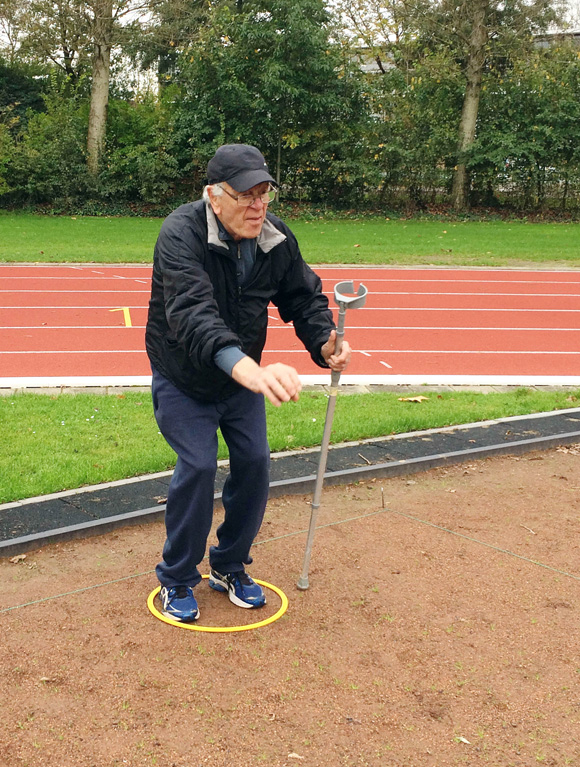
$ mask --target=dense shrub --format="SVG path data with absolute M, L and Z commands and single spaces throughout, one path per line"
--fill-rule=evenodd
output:
M 16 135 L 12 148 L 12 155 L 6 165 L 6 179 L 9 189 L 7 196 L 10 201 L 23 203 L 71 200 L 90 193 L 91 187 L 85 161 L 85 149 L 87 122 L 85 104 L 77 104 L 76 100 L 63 98 L 59 93 L 45 97 L 46 112 L 29 113 L 25 128 Z

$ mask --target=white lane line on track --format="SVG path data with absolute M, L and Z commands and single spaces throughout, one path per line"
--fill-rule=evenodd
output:
M 546 297 L 570 297 L 575 298 L 580 297 L 580 294 L 576 293 L 516 293 L 496 292 L 488 291 L 484 292 L 480 291 L 476 292 L 450 292 L 442 291 L 432 292 L 410 291 L 386 291 L 382 292 L 374 291 L 369 295 L 376 296 L 464 296 L 493 297 L 501 296 L 510 297 L 529 297 L 533 298 Z M 332 296 L 332 292 L 322 291 L 328 296 Z M 13 291 L 16 292 L 29 292 L 27 291 Z M 57 292 L 67 292 L 65 291 L 54 291 Z
M 47 280 L 58 280 L 58 282 L 72 281 L 77 282 L 97 282 L 101 283 L 115 278 L 121 280 L 132 280 L 135 282 L 143 282 L 143 280 L 139 280 L 134 277 L 127 277 L 117 274 L 105 274 L 105 281 L 99 277 L 92 277 L 89 275 L 85 275 L 82 277 L 4 277 L 0 270 L 0 276 L 3 282 L 7 282 L 10 280 L 18 280 L 18 282 L 25 282 L 29 280 L 32 282 L 44 282 Z M 94 272 L 94 274 L 101 274 L 101 272 Z M 103 293 L 107 292 L 105 288 L 103 288 Z
M 46 350 L 15 351 L 0 351 L 0 355 L 15 355 L 48 354 L 54 355 L 67 354 L 108 354 L 145 354 L 145 349 L 139 349 L 131 350 L 127 349 L 123 350 L 114 349 L 92 350 Z
M 111 308 L 117 308 L 116 303 L 111 305 L 101 306 L 91 305 L 69 306 L 58 305 L 52 306 L 53 305 L 18 306 L 0 305 L 0 310 L 10 310 L 15 311 L 24 309 L 29 310 L 107 310 Z M 126 308 L 135 309 L 147 309 L 147 305 L 136 304 L 138 305 L 130 305 Z
M 579 313 L 580 309 L 560 309 L 552 308 L 548 309 L 510 308 L 464 308 L 430 307 L 361 307 L 356 312 L 377 311 L 426 312 L 507 312 L 534 313 Z M 0 305 L 0 310 L 9 310 L 13 311 L 26 310 L 104 310 L 117 307 L 116 303 L 108 305 L 46 305 L 42 304 L 13 306 L 9 305 Z M 147 304 L 137 304 L 126 307 L 132 309 L 147 310 Z M 282 325 L 281 327 L 291 327 L 291 325 Z M 146 292 L 144 291 L 132 291 L 136 292 Z
M 515 376 L 483 375 L 442 375 L 388 374 L 378 375 L 341 375 L 340 383 L 344 385 L 369 385 L 373 384 L 384 385 L 402 384 L 411 385 L 467 385 L 478 386 L 482 385 L 499 386 L 580 386 L 580 376 L 531 376 L 527 375 Z M 64 375 L 59 377 L 54 376 L 38 377 L 8 377 L 0 378 L 0 387 L 18 389 L 33 388 L 109 386 L 150 386 L 152 376 L 74 376 Z M 308 374 L 299 376 L 303 384 L 329 384 L 329 374 Z
M 438 282 L 445 285 L 469 285 L 474 284 L 478 286 L 488 285 L 492 286 L 513 285 L 558 286 L 562 287 L 569 286 L 580 286 L 580 280 L 570 281 L 544 280 L 454 280 L 450 279 L 444 280 L 426 280 L 418 279 L 396 280 L 368 280 L 364 281 L 371 295 L 403 294 L 407 291 L 388 291 L 372 290 L 371 282 L 383 282 L 393 286 L 393 283 L 416 284 L 422 283 L 431 284 Z M 110 279 L 119 279 L 144 282 L 142 284 L 150 284 L 150 280 L 141 280 L 131 275 L 109 275 L 103 272 L 91 271 L 91 273 L 82 276 L 53 276 L 49 275 L 43 276 L 2 276 L 3 282 L 14 280 L 21 282 L 56 281 L 77 281 L 103 283 Z M 480 295 L 481 291 L 473 293 L 465 291 L 457 291 L 461 295 Z M 335 295 L 333 289 L 324 289 L 324 294 L 331 296 Z M 434 294 L 449 295 L 455 294 L 437 290 Z M 485 291 L 485 294 L 494 295 L 503 295 L 495 291 Z M 430 294 L 423 291 L 416 294 L 425 295 Z M 522 293 L 516 293 L 514 295 L 529 295 Z M 105 286 L 101 292 L 106 292 Z M 510 293 L 505 293 L 505 295 L 513 295 Z M 542 295 L 536 293 L 530 295 Z
M 550 327 L 546 328 L 538 327 L 513 327 L 473 326 L 468 327 L 460 326 L 354 326 L 345 326 L 345 330 L 350 331 L 415 331 L 470 331 L 510 332 L 514 333 L 523 332 L 547 332 L 551 333 L 566 332 L 580 332 L 580 327 L 572 328 Z M 72 325 L 66 326 L 58 325 L 0 326 L 0 330 L 23 330 L 27 329 L 42 330 L 88 330 L 92 329 L 107 330 L 122 328 L 126 328 L 125 324 L 100 326 L 96 325 Z M 291 326 L 268 325 L 268 331 L 293 330 Z M 140 325 L 132 324 L 131 329 L 145 329 L 147 325 Z
M 516 312 L 539 313 L 553 312 L 562 313 L 579 313 L 580 309 L 565 309 L 549 308 L 545 309 L 533 308 L 496 308 L 474 307 L 463 308 L 439 307 L 415 307 L 410 306 L 406 307 L 360 307 L 356 312 L 381 311 L 399 311 L 430 312 L 434 311 L 447 312 Z
M 511 285 L 516 284 L 523 284 L 542 285 L 546 284 L 561 285 L 575 285 L 580 284 L 580 280 L 547 280 L 543 279 L 535 280 L 509 279 L 501 280 L 441 278 L 420 278 L 408 277 L 404 279 L 398 278 L 389 278 L 361 277 L 367 287 L 367 283 L 425 283 L 464 284 L 474 284 L 479 285 L 483 284 L 498 285 L 507 284 Z M 359 280 L 354 280 L 355 283 Z M 328 280 L 331 278 L 324 278 Z
M 580 355 L 580 351 L 548 351 L 526 350 L 520 351 L 506 350 L 502 351 L 490 350 L 444 350 L 436 349 L 430 350 L 406 349 L 396 349 L 378 350 L 364 350 L 374 354 L 443 354 L 447 355 L 454 354 L 485 354 L 492 355 L 496 354 L 525 355 L 560 355 L 575 356 Z M 114 349 L 90 350 L 44 350 L 12 351 L 0 351 L 0 355 L 14 355 L 49 354 L 53 355 L 72 354 L 145 354 L 145 349 L 125 350 Z M 263 354 L 307 354 L 305 349 L 266 349 Z M 360 350 L 353 350 L 358 353 L 365 354 Z
M 464 331 L 505 331 L 509 332 L 530 331 L 536 332 L 540 331 L 545 332 L 558 332 L 562 331 L 571 332 L 580 332 L 580 327 L 567 328 L 557 327 L 552 328 L 532 327 L 507 327 L 485 326 L 396 326 L 389 325 L 385 326 L 369 326 L 354 325 L 350 326 L 345 326 L 345 330 L 353 331 L 358 330 L 374 330 L 381 331 L 400 330 L 405 331 L 410 330 L 433 331 L 441 330 Z M 280 326 L 268 326 L 268 330 L 292 330 L 292 328 L 285 325 Z
M 108 293 L 144 293 L 149 294 L 150 290 L 137 290 L 124 288 L 118 291 L 110 290 L 106 291 L 92 290 L 51 290 L 50 295 L 59 294 L 66 294 L 70 293 L 81 294 L 91 294 L 95 293 L 99 294 Z M 0 289 L 0 293 L 17 294 L 23 293 L 27 294 L 32 293 L 39 293 L 46 294 L 47 290 L 22 290 L 18 289 L 14 290 L 6 290 Z
M 387 291 L 385 292 L 375 292 L 370 295 L 377 296 L 433 296 L 500 297 L 537 298 L 543 297 L 556 298 L 565 297 L 576 298 L 580 297 L 580 293 L 522 293 L 466 292 L 441 292 L 397 291 Z M 50 294 L 65 294 L 69 293 L 82 294 L 103 294 L 120 292 L 115 290 L 72 290 L 63 289 L 59 290 L 50 290 Z M 18 294 L 41 293 L 47 293 L 46 289 L 0 289 L 0 293 Z M 149 290 L 139 290 L 123 289 L 122 292 L 149 293 Z M 324 291 L 325 295 L 332 296 L 332 293 Z M 118 278 L 122 280 L 127 280 L 128 278 L 122 277 Z M 148 284 L 143 281 L 138 281 L 144 284 Z M 368 309 L 373 307 L 365 307 Z
M 395 279 L 382 279 L 368 278 L 365 283 L 377 282 L 390 284 L 397 283 L 425 283 L 430 284 L 434 283 L 453 284 L 500 285 L 504 284 L 511 285 L 557 285 L 561 286 L 572 285 L 580 285 L 580 280 L 567 281 L 557 280 L 485 280 L 439 279 L 423 279 L 419 278 Z M 136 280 L 133 275 L 109 275 L 103 272 L 91 270 L 90 274 L 83 277 L 73 276 L 36 276 L 32 275 L 26 276 L 3 277 L 3 280 L 16 279 L 20 281 L 55 280 L 61 281 L 66 280 L 76 280 L 104 282 L 102 278 L 109 279 L 115 278 L 119 279 Z M 326 290 L 326 294 L 333 295 L 333 290 Z M 369 291 L 375 294 L 384 294 L 377 291 Z M 93 277 L 92 274 L 101 275 L 100 277 Z
M 375 354 L 384 354 L 388 355 L 395 354 L 485 354 L 542 355 L 580 355 L 580 351 L 538 351 L 534 349 L 517 351 L 507 350 L 454 350 L 434 349 L 430 350 L 412 349 L 370 349 L 360 350 L 356 349 L 352 353 L 362 353 L 365 351 Z M 263 353 L 278 354 L 293 354 L 302 353 L 304 350 L 280 349 L 270 349 L 266 348 Z
M 101 329 L 105 330 L 128 329 L 145 329 L 146 326 L 133 325 L 127 327 L 124 323 L 117 325 L 95 326 L 83 326 L 79 325 L 67 326 L 54 325 L 16 326 L 0 326 L 0 330 L 22 330 L 26 329 L 45 330 L 78 330 Z
M 501 309 L 479 308 L 454 308 L 432 307 L 428 308 L 400 307 L 362 307 L 356 311 L 390 311 L 415 312 L 413 313 L 438 311 L 445 312 L 507 312 L 540 313 L 552 312 L 565 313 L 579 313 L 580 309 Z M 116 304 L 104 305 L 40 305 L 20 305 L 16 306 L 6 305 L 0 305 L 0 310 L 16 311 L 21 310 L 84 310 L 88 311 L 97 310 L 107 310 L 111 308 L 116 308 Z M 148 308 L 146 304 L 134 304 L 127 307 L 131 309 L 144 310 Z M 293 329 L 291 323 L 274 327 Z M 270 318 L 281 322 L 278 317 Z M 351 326 L 355 328 L 364 326 Z M 442 326 L 434 326 L 435 329 Z

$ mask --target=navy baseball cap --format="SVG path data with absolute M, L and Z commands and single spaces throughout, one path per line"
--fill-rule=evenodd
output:
M 256 147 L 244 144 L 227 144 L 219 147 L 214 156 L 209 162 L 207 168 L 207 174 L 208 184 L 216 184 L 222 182 L 228 182 L 236 191 L 244 192 L 256 185 L 267 181 L 275 185 L 277 184 L 270 174 L 264 156 Z

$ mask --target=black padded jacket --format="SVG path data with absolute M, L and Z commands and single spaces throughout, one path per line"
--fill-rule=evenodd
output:
M 221 348 L 239 345 L 243 352 L 259 363 L 266 339 L 268 302 L 276 305 L 284 322 L 293 322 L 295 332 L 318 366 L 327 367 L 319 351 L 335 326 L 326 296 L 321 293 L 321 280 L 303 260 L 294 235 L 280 219 L 268 213 L 258 240 L 255 265 L 243 289 L 238 286 L 236 260 L 225 243 L 219 240 L 217 222 L 211 207 L 202 201 L 182 205 L 165 219 L 155 246 L 151 296 L 146 331 L 146 348 L 151 364 L 180 390 L 195 399 L 214 402 L 224 399 L 240 386 L 214 364 L 214 356 Z

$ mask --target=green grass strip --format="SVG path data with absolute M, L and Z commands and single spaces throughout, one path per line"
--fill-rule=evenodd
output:
M 152 263 L 154 245 L 162 223 L 161 219 L 134 218 L 45 216 L 21 213 L 0 213 L 0 262 L 78 263 Z
M 552 268 L 571 268 L 580 266 L 580 223 L 530 223 L 523 221 L 447 221 L 415 219 L 375 218 L 314 220 L 298 219 L 288 222 L 298 239 L 304 256 L 309 263 L 389 265 L 484 266 L 529 266 L 548 265 Z M 163 220 L 157 218 L 42 216 L 33 214 L 0 212 L 0 262 L 151 263 L 154 245 Z
M 393 265 L 474 266 L 529 266 L 548 265 L 552 268 L 568 268 L 580 266 L 580 223 L 530 223 L 519 221 L 439 221 L 415 219 L 399 220 L 362 219 L 358 221 L 332 220 L 325 222 L 290 221 L 307 260 L 312 263 Z
M 24 393 L 0 397 L 0 415 L 4 444 L 10 448 L 0 452 L 0 503 L 170 469 L 174 466 L 175 455 L 158 431 L 153 415 L 150 393 L 127 392 L 119 395 L 100 395 L 84 393 L 55 395 Z M 398 401 L 400 394 L 385 392 L 366 394 L 339 395 L 333 424 L 332 443 L 350 441 L 509 416 L 556 410 L 580 405 L 580 391 L 541 391 L 523 388 L 505 393 L 498 392 L 484 393 L 468 391 L 435 393 L 423 390 L 422 394 L 429 399 L 418 403 Z M 278 409 L 268 406 L 269 439 L 272 452 L 320 445 L 328 398 L 320 392 L 304 392 L 298 403 L 290 403 Z M 225 446 L 220 438 L 219 458 L 227 457 Z

